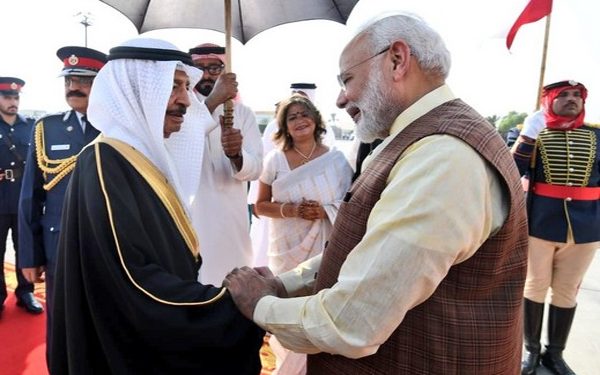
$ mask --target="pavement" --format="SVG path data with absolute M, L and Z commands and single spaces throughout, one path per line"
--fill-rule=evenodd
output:
M 593 262 L 588 270 L 581 286 L 578 298 L 578 305 L 568 342 L 567 347 L 563 354 L 564 358 L 577 375 L 596 375 L 600 374 L 600 250 L 596 255 Z M 9 237 L 5 260 L 14 264 L 14 251 Z M 553 375 L 543 367 L 539 367 L 536 375 Z M 542 335 L 543 343 L 545 339 L 545 329 Z

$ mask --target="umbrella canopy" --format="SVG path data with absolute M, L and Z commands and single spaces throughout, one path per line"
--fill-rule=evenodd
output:
M 287 23 L 309 20 L 329 20 L 344 24 L 358 0 L 231 0 L 231 35 L 243 44 L 261 32 L 270 28 Z M 226 33 L 224 17 L 225 11 L 224 0 L 100 0 L 116 9 L 130 19 L 140 33 L 152 30 L 170 28 L 198 28 L 218 31 Z
M 226 37 L 226 72 L 231 71 L 231 37 L 235 38 L 244 44 L 253 37 L 263 31 L 282 24 L 300 21 L 321 19 L 330 20 L 344 24 L 358 0 L 174 0 L 100 0 L 122 13 L 133 22 L 140 33 L 152 30 L 168 28 L 199 28 L 224 32 Z M 231 127 L 233 123 L 233 104 L 231 99 L 225 103 L 224 112 L 225 127 Z

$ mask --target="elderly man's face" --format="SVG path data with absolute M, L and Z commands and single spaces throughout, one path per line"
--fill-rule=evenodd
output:
M 188 76 L 184 71 L 176 70 L 174 76 L 172 92 L 168 102 L 164 125 L 163 132 L 164 138 L 169 138 L 172 133 L 179 131 L 184 120 L 184 114 L 186 113 L 186 109 L 190 106 L 190 100 L 189 95 L 190 81 Z
M 195 66 L 203 71 L 203 75 L 200 81 L 196 84 L 195 89 L 203 95 L 207 96 L 211 93 L 216 81 L 223 71 L 224 67 L 222 61 L 216 58 L 209 58 L 207 59 L 200 59 L 193 62 Z
M 581 91 L 578 89 L 565 89 L 559 93 L 552 103 L 552 109 L 554 113 L 560 116 L 572 117 L 576 117 L 583 109 L 583 99 L 581 95 Z
M 68 105 L 77 112 L 86 114 L 87 110 L 91 88 L 95 77 L 85 76 L 79 76 L 69 75 L 64 77 L 65 81 L 65 95 Z
M 369 54 L 363 46 L 366 40 L 359 38 L 346 47 L 340 59 L 340 80 L 343 85 L 336 103 L 339 108 L 345 108 L 356 124 L 356 135 L 362 142 L 371 142 L 378 138 L 382 139 L 388 135 L 391 124 L 388 118 L 390 110 L 394 104 L 390 102 L 389 88 L 386 84 L 381 67 L 383 57 L 387 50 L 374 54 Z

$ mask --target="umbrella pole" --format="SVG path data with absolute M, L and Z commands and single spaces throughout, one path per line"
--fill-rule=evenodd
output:
M 225 72 L 230 74 L 231 70 L 231 36 L 232 32 L 231 11 L 231 0 L 224 0 L 225 20 L 225 60 L 226 58 L 225 67 Z M 233 100 L 229 99 L 224 104 L 224 127 L 233 127 Z

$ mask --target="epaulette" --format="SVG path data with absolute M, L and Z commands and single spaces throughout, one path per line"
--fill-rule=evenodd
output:
M 66 114 L 70 112 L 71 111 L 59 111 L 61 112 L 50 113 L 52 114 L 47 114 L 38 119 L 37 122 L 47 119 L 55 117 L 64 117 L 65 115 Z
M 41 118 L 47 118 L 53 116 L 63 116 L 65 113 L 70 112 L 69 110 L 67 111 L 59 111 L 51 113 L 46 114 Z

